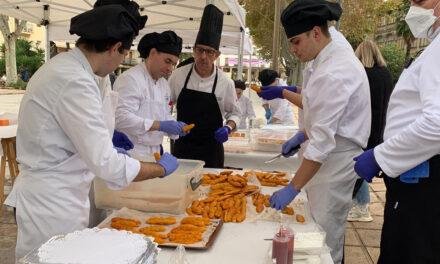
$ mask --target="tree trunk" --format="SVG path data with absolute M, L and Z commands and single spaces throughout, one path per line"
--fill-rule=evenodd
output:
M 5 40 L 5 57 L 6 75 L 7 79 L 6 80 L 6 84 L 9 84 L 16 83 L 18 79 L 17 73 L 16 56 L 15 57 L 16 51 L 16 39 L 12 37 L 10 38 Z

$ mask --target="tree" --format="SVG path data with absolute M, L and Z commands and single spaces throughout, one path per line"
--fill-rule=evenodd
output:
M 15 29 L 14 31 L 11 31 L 9 24 L 9 17 L 4 15 L 0 15 L 0 30 L 3 36 L 5 44 L 5 61 L 6 75 L 7 79 L 6 82 L 7 84 L 12 83 L 16 83 L 18 79 L 17 75 L 16 54 L 16 41 L 18 37 L 21 33 L 27 22 L 23 20 L 14 19 Z
M 411 48 L 415 38 L 412 34 L 406 22 L 405 21 L 405 17 L 410 7 L 410 1 L 403 0 L 400 4 L 397 9 L 394 13 L 394 16 L 396 20 L 396 31 L 397 35 L 403 38 L 406 45 L 405 60 L 409 60 L 411 53 Z
M 400 75 L 403 70 L 405 62 L 405 52 L 397 45 L 393 43 L 389 44 L 384 45 L 386 46 L 381 47 L 381 52 L 384 58 L 387 63 L 387 66 L 391 73 L 394 83 L 396 83 Z

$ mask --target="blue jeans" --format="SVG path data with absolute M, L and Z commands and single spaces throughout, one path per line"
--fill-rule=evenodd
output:
M 366 181 L 363 181 L 359 190 L 354 198 L 355 202 L 359 205 L 366 205 L 370 203 L 369 185 L 368 184 Z

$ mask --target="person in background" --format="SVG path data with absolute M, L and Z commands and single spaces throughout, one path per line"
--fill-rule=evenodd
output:
M 103 179 L 109 188 L 118 189 L 124 188 L 133 181 L 140 181 L 168 175 L 178 167 L 178 161 L 169 154 L 165 155 L 156 163 L 148 163 L 140 162 L 116 151 L 111 141 L 112 130 L 108 128 L 104 115 L 103 99 L 95 76 L 104 77 L 114 70 L 122 62 L 139 30 L 144 27 L 147 17 L 139 14 L 139 7 L 134 1 L 124 1 L 129 8 L 116 4 L 97 7 L 71 18 L 70 33 L 80 36 L 74 49 L 56 56 L 40 67 L 30 80 L 20 106 L 17 133 L 17 158 L 21 165 L 19 174 L 5 204 L 16 208 L 17 233 L 16 256 L 17 260 L 53 236 L 83 229 L 88 226 L 90 205 L 89 194 L 91 184 L 95 176 Z
M 185 135 L 182 129 L 186 124 L 183 122 L 178 122 L 172 117 L 169 104 L 170 100 L 170 90 L 168 82 L 164 77 L 169 76 L 177 63 L 182 47 L 182 39 L 172 31 L 165 31 L 161 33 L 154 32 L 144 35 L 138 45 L 138 50 L 143 62 L 121 74 L 116 81 L 114 87 L 119 94 L 118 106 L 116 112 L 116 129 L 126 134 L 134 146 L 130 153 L 134 156 L 144 160 L 152 158 L 154 153 L 163 153 L 162 143 L 164 136 L 168 136 L 174 139 Z
M 372 116 L 371 131 L 366 149 L 373 148 L 383 142 L 383 132 L 385 127 L 386 113 L 389 100 L 393 87 L 393 83 L 391 74 L 383 57 L 377 45 L 372 40 L 365 40 L 356 49 L 355 54 L 364 66 L 369 80 L 371 105 Z M 373 220 L 370 214 L 368 206 L 370 202 L 369 185 L 364 179 L 358 179 L 356 182 L 353 194 L 354 198 L 354 204 L 348 215 L 348 221 L 354 221 L 369 222 Z
M 302 112 L 299 120 L 301 129 L 293 137 L 283 144 L 282 153 L 285 157 L 291 156 L 301 147 L 300 157 L 301 163 L 292 180 L 287 186 L 275 192 L 270 199 L 271 207 L 281 210 L 291 203 L 303 188 L 306 191 L 313 219 L 326 231 L 326 243 L 330 248 L 333 261 L 338 264 L 343 262 L 344 235 L 347 218 L 352 202 L 353 189 L 357 177 L 353 169 L 353 158 L 363 152 L 362 148 L 366 147 L 370 130 L 371 113 L 368 80 L 364 67 L 352 51 L 332 40 L 327 21 L 339 20 L 342 10 L 339 4 L 321 0 L 295 0 L 282 13 L 281 20 L 290 45 L 290 51 L 302 62 L 312 62 L 309 69 L 303 73 L 303 82 L 301 94 L 295 94 L 301 98 Z M 283 94 L 293 93 L 287 89 L 267 88 L 277 92 L 276 98 L 284 98 Z
M 273 124 L 292 125 L 294 124 L 293 112 L 292 105 L 286 100 L 275 98 L 270 100 L 263 100 L 263 106 L 266 111 L 266 118 L 269 124 Z M 281 79 L 276 71 L 269 69 L 263 69 L 259 74 L 258 78 L 262 86 L 287 86 L 287 84 Z
M 219 50 L 223 23 L 223 12 L 214 5 L 209 4 L 204 9 L 199 31 L 195 43 L 193 55 L 195 62 L 179 68 L 174 71 L 169 80 L 171 91 L 172 102 L 176 104 L 177 114 L 177 120 L 190 124 L 196 124 L 188 135 L 175 141 L 172 153 L 179 158 L 201 160 L 205 161 L 205 167 L 216 168 L 223 168 L 224 162 L 224 152 L 223 143 L 227 141 L 230 133 L 235 130 L 241 115 L 233 82 L 222 70 L 217 68 L 214 63 L 220 54 Z M 227 122 L 222 122 L 224 116 Z
M 413 35 L 417 38 L 425 38 L 431 41 L 421 54 L 402 72 L 394 88 L 389 101 L 383 138 L 384 142 L 355 158 L 356 162 L 354 168 L 357 174 L 368 182 L 381 173 L 387 189 L 383 223 L 380 246 L 379 264 L 395 263 L 410 264 L 415 263 L 421 264 L 440 263 L 440 220 L 440 208 L 438 204 L 440 200 L 440 77 L 440 0 L 413 0 L 405 19 Z
M 256 117 L 252 102 L 249 98 L 243 95 L 243 93 L 246 89 L 246 85 L 244 81 L 239 80 L 235 80 L 234 82 L 235 84 L 235 88 L 238 100 L 238 102 L 241 112 L 241 117 L 239 127 L 241 129 L 245 129 L 248 127 L 247 122 L 248 119 L 249 121 L 249 126 L 251 126 L 253 121 Z

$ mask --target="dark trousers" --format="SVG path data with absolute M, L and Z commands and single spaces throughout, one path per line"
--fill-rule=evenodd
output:
M 407 184 L 403 183 L 397 178 L 384 177 L 384 181 L 387 188 L 385 209 L 381 240 L 381 250 L 378 264 L 440 264 L 440 160 L 440 156 L 436 156 L 430 159 L 430 171 L 429 178 L 422 179 L 416 184 Z

